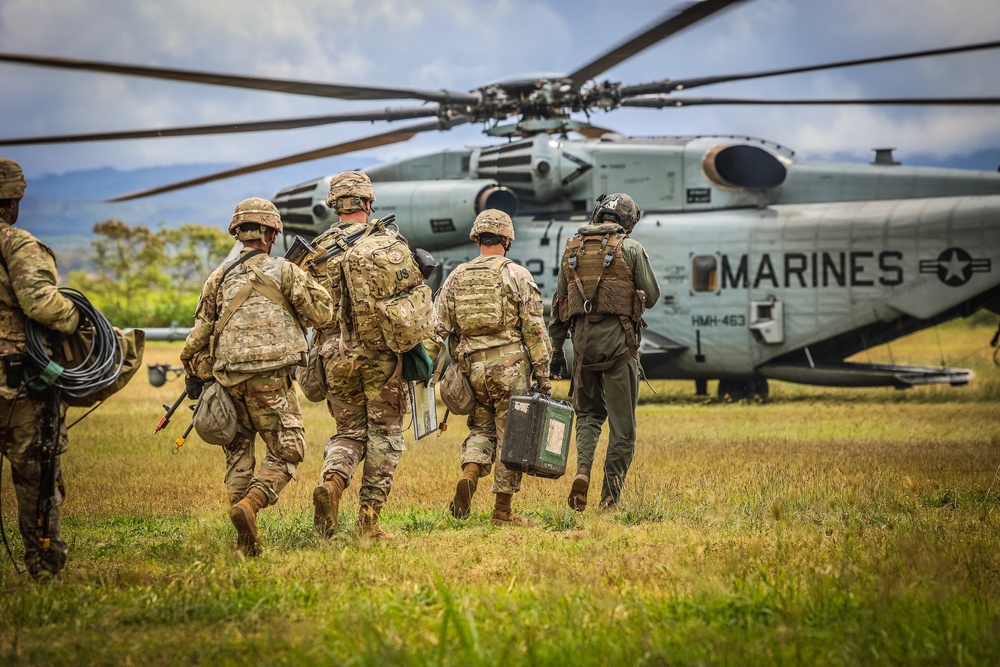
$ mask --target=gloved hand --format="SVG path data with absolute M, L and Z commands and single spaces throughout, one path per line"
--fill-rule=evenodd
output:
M 552 383 L 547 379 L 539 379 L 537 383 L 537 387 L 539 392 L 547 395 L 551 395 Z
M 560 349 L 553 351 L 550 364 L 550 379 L 560 380 L 569 375 L 568 367 L 564 352 Z
M 195 400 L 199 398 L 203 388 L 204 382 L 205 381 L 195 376 L 188 375 L 185 379 L 185 387 L 188 397 Z

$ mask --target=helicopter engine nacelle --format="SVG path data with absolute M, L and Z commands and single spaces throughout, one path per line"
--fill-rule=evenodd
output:
M 685 149 L 684 182 L 686 195 L 685 210 L 732 208 L 765 205 L 776 200 L 778 190 L 785 180 L 790 159 L 773 153 L 762 146 L 745 143 L 718 143 L 718 138 L 701 138 L 690 141 Z
M 499 209 L 513 216 L 517 213 L 518 199 L 512 191 L 493 180 L 435 180 L 427 181 L 376 182 L 376 214 L 380 217 L 395 212 L 397 226 L 412 247 L 420 247 L 430 251 L 469 242 L 469 232 L 478 213 L 489 208 Z
M 594 167 L 587 150 L 567 140 L 543 134 L 515 142 L 474 150 L 470 159 L 470 171 L 481 178 L 497 178 L 527 202 L 546 203 L 569 196 L 586 188 L 587 180 L 581 177 Z

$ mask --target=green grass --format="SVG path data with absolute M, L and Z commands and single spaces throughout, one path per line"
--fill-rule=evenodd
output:
M 171 446 L 186 424 L 178 417 L 165 434 L 151 435 L 163 403 L 173 402 L 179 382 L 154 390 L 142 376 L 70 432 L 70 450 L 64 458 L 68 487 L 63 526 L 72 550 L 64 577 L 44 585 L 34 584 L 0 559 L 0 665 L 74 664 L 351 665 L 540 665 L 809 664 L 1000 665 L 1000 375 L 986 346 L 994 329 L 955 325 L 894 343 L 893 356 L 910 363 L 962 365 L 978 373 L 970 387 L 842 390 L 773 383 L 769 404 L 726 404 L 693 395 L 693 383 L 655 382 L 656 396 L 644 387 L 636 456 L 621 504 L 611 512 L 571 512 L 564 503 L 572 476 L 556 480 L 526 478 L 514 508 L 535 523 L 527 529 L 497 528 L 490 523 L 489 477 L 480 484 L 469 520 L 458 522 L 446 510 L 457 479 L 464 420 L 454 417 L 446 434 L 408 443 L 383 520 L 398 540 L 387 545 L 358 542 L 350 534 L 357 515 L 357 479 L 345 495 L 340 532 L 327 542 L 312 532 L 311 493 L 332 423 L 323 405 L 304 406 L 309 453 L 278 504 L 260 515 L 265 553 L 251 562 L 236 553 L 234 531 L 225 515 L 222 452 L 192 437 L 175 456 Z M 17 556 L 20 552 L 9 471 L 4 467 L 1 510 Z M 146 363 L 175 363 L 179 345 L 151 345 Z

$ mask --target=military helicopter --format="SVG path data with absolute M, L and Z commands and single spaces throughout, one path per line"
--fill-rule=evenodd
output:
M 647 378 L 693 379 L 702 393 L 708 380 L 717 380 L 720 397 L 766 399 L 769 379 L 829 386 L 911 386 L 930 383 L 965 384 L 974 376 L 964 369 L 852 363 L 844 360 L 861 351 L 982 308 L 1000 311 L 1000 173 L 903 167 L 883 148 L 872 165 L 809 163 L 777 143 L 742 136 L 626 137 L 570 116 L 574 113 L 630 107 L 659 108 L 701 105 L 817 104 L 997 105 L 1000 98 L 763 100 L 682 97 L 676 92 L 713 84 L 995 48 L 1000 41 L 767 71 L 690 79 L 668 79 L 635 85 L 597 80 L 605 71 L 651 46 L 736 4 L 737 0 L 704 0 L 672 13 L 569 74 L 496 82 L 465 92 L 314 83 L 4 53 L 0 62 L 110 73 L 355 100 L 416 99 L 421 105 L 277 121 L 2 140 L 0 146 L 255 131 L 354 121 L 431 120 L 339 144 L 117 197 L 114 201 L 145 197 L 257 171 L 404 141 L 416 135 L 476 122 L 488 125 L 487 135 L 507 141 L 483 147 L 447 150 L 366 169 L 375 184 L 380 214 L 393 213 L 411 245 L 432 251 L 443 264 L 431 280 L 439 283 L 449 269 L 476 254 L 467 237 L 475 215 L 484 208 L 499 208 L 513 215 L 518 236 L 511 255 L 531 271 L 547 298 L 554 288 L 564 241 L 588 218 L 598 194 L 627 191 L 644 210 L 632 235 L 649 250 L 664 294 L 647 316 L 640 353 Z M 273 196 L 286 225 L 286 240 L 317 235 L 335 220 L 325 201 L 330 175 L 280 190 Z

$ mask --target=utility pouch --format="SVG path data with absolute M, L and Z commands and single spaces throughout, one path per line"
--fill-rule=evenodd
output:
M 299 383 L 305 397 L 312 402 L 317 402 L 325 400 L 328 389 L 325 373 L 324 361 L 319 352 L 322 347 L 314 342 L 308 353 L 307 362 L 304 370 L 300 375 Z
M 444 372 L 440 382 L 440 397 L 452 414 L 467 415 L 472 413 L 476 404 L 475 392 L 468 379 L 462 371 L 459 363 L 453 361 Z
M 24 355 L 18 354 L 8 354 L 3 357 L 3 367 L 6 380 L 6 386 L 9 388 L 18 388 L 23 384 L 24 378 Z

